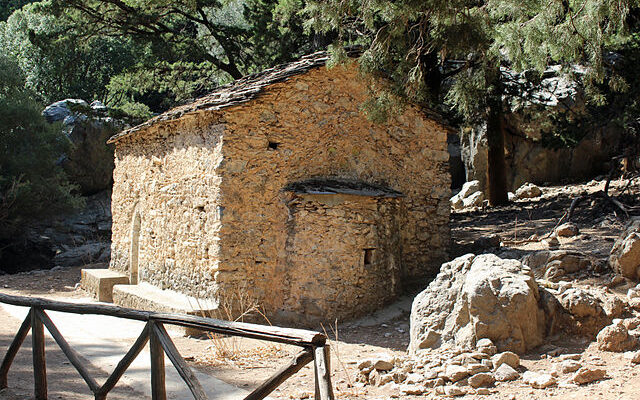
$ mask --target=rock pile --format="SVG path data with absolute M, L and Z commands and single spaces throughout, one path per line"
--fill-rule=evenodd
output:
M 464 350 L 458 347 L 449 347 L 436 350 L 424 350 L 411 357 L 397 358 L 386 355 L 379 355 L 359 363 L 356 381 L 361 385 L 387 386 L 397 389 L 402 395 L 422 395 L 429 392 L 445 396 L 460 396 L 468 394 L 488 395 L 497 391 L 496 387 L 506 382 L 521 380 L 521 382 L 535 389 L 543 389 L 560 385 L 566 386 L 586 384 L 606 378 L 606 370 L 597 366 L 597 360 L 584 359 L 580 354 L 561 354 L 563 348 L 555 348 L 542 356 L 551 359 L 552 367 L 547 371 L 530 371 L 521 365 L 519 356 L 512 352 L 495 353 L 496 347 L 489 339 L 481 339 L 475 349 Z M 627 358 L 634 362 L 640 362 L 640 355 L 629 353 Z
M 564 250 L 545 250 L 541 251 L 533 252 L 521 258 L 522 263 L 533 269 L 534 273 L 536 277 L 545 279 L 553 282 L 557 282 L 568 275 L 579 272 L 584 272 L 591 268 L 593 263 L 592 259 L 582 253 Z

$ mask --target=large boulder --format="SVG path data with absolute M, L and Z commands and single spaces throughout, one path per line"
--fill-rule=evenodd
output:
M 49 123 L 64 121 L 68 117 L 72 116 L 76 111 L 87 111 L 90 109 L 90 105 L 85 101 L 81 99 L 65 99 L 52 103 L 43 110 L 42 114 Z
M 52 104 L 45 108 L 43 114 L 47 120 L 52 123 L 62 121 L 62 130 L 72 144 L 70 150 L 60 161 L 71 182 L 78 185 L 83 195 L 91 195 L 111 187 L 114 164 L 114 150 L 112 145 L 107 145 L 107 140 L 124 127 L 123 123 L 107 116 L 106 106 L 99 102 L 94 102 L 90 105 L 85 101 L 77 99 L 67 99 Z
M 475 347 L 477 340 L 484 338 L 491 339 L 500 351 L 510 351 L 522 353 L 542 343 L 546 329 L 545 313 L 540 305 L 540 295 L 538 286 L 530 269 L 517 260 L 502 259 L 492 254 L 475 255 L 467 254 L 442 265 L 441 271 L 430 285 L 414 299 L 411 315 L 411 339 L 409 349 L 413 354 L 424 348 L 436 348 L 448 344 L 469 348 Z
M 634 218 L 629 224 L 623 233 L 615 242 L 610 254 L 609 260 L 609 264 L 615 272 L 623 276 L 632 280 L 638 281 L 640 277 L 640 218 Z

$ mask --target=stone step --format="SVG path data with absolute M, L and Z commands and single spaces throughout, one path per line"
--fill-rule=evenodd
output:
M 115 285 L 128 284 L 129 282 L 129 277 L 116 271 L 108 269 L 82 269 L 80 285 L 83 289 L 93 295 L 98 301 L 105 302 L 113 302 L 112 292 Z
M 135 285 L 115 285 L 113 288 L 113 300 L 114 304 L 123 307 L 150 311 L 172 313 L 181 313 L 207 317 L 216 315 L 217 304 L 215 304 L 210 300 L 194 298 L 172 290 L 162 289 L 148 283 L 144 282 Z M 202 331 L 190 328 L 184 328 L 185 335 L 201 335 Z

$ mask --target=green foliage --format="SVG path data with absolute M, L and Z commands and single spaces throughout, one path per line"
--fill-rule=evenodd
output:
M 596 103 L 604 101 L 601 84 L 608 80 L 609 87 L 618 89 L 628 87 L 624 77 L 618 75 L 605 79 L 606 65 L 603 56 L 608 51 L 614 50 L 629 41 L 628 21 L 631 9 L 639 4 L 634 0 L 568 0 L 560 2 L 550 2 L 539 0 L 487 0 L 480 2 L 475 0 L 375 1 L 311 0 L 301 12 L 308 19 L 305 26 L 324 31 L 336 31 L 338 35 L 337 47 L 348 43 L 364 45 L 365 50 L 361 58 L 362 70 L 383 74 L 395 84 L 395 90 L 410 100 L 436 107 L 445 99 L 455 111 L 468 118 L 486 115 L 488 96 L 501 96 L 500 66 L 507 66 L 517 71 L 530 70 L 540 74 L 551 64 L 571 65 L 576 62 L 589 68 L 584 82 L 591 101 Z M 281 0 L 287 5 L 294 0 Z
M 34 0 L 0 0 L 0 22 L 5 20 L 15 11 L 19 9 L 25 5 L 34 2 Z
M 0 44 L 8 56 L 18 62 L 27 79 L 27 87 L 34 91 L 44 103 L 71 97 L 100 100 L 112 109 L 142 118 L 211 91 L 215 87 L 252 72 L 295 59 L 325 44 L 315 34 L 303 32 L 301 16 L 293 15 L 283 18 L 287 10 L 276 0 L 53 0 L 45 0 L 19 8 L 30 1 L 4 0 L 0 11 L 6 14 L 6 22 L 0 22 Z
M 130 41 L 106 37 L 93 37 L 80 41 L 75 35 L 69 34 L 69 25 L 63 20 L 46 12 L 46 2 L 29 4 L 21 10 L 15 11 L 6 22 L 0 23 L 0 45 L 5 50 L 5 54 L 17 62 L 26 77 L 27 87 L 38 95 L 39 99 L 44 102 L 51 102 L 70 97 L 107 101 L 106 86 L 113 75 L 121 72 L 137 59 L 138 50 L 136 44 Z
M 68 209 L 79 205 L 79 201 L 72 193 L 73 188 L 67 181 L 60 167 L 56 165 L 68 144 L 67 140 L 60 132 L 60 127 L 49 125 L 40 114 L 41 108 L 34 99 L 32 93 L 24 88 L 24 81 L 18 66 L 5 57 L 0 55 L 0 133 L 0 239 L 5 239 L 18 232 L 22 222 Z

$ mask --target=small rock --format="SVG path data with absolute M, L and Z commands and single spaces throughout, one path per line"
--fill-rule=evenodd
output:
M 590 367 L 582 367 L 576 372 L 571 380 L 577 384 L 584 384 L 592 382 L 603 379 L 606 375 L 606 370 L 602 369 Z
M 635 287 L 629 288 L 627 292 L 627 297 L 630 299 L 640 298 L 640 290 L 637 286 Z
M 632 350 L 638 345 L 638 340 L 631 336 L 621 320 L 615 320 L 612 324 L 603 328 L 597 335 L 597 341 L 598 349 L 605 351 L 618 352 L 622 352 Z
M 502 382 L 515 380 L 519 378 L 520 374 L 513 368 L 507 364 L 503 364 L 494 372 L 494 376 L 496 380 Z
M 552 236 L 548 238 L 543 240 L 542 243 L 546 245 L 549 249 L 557 249 L 560 247 L 560 243 L 556 236 Z
M 452 382 L 456 382 L 467 377 L 469 374 L 466 368 L 462 366 L 456 365 L 448 365 L 445 370 L 444 375 L 448 380 Z
M 628 358 L 632 364 L 640 364 L 640 351 L 637 351 L 633 352 L 629 352 L 625 353 L 625 358 Z
M 491 393 L 491 391 L 489 389 L 485 388 L 477 388 L 475 392 L 476 395 L 490 395 Z
M 425 387 L 421 385 L 409 384 L 403 384 L 399 386 L 400 393 L 401 393 L 405 395 L 421 395 L 425 393 L 426 392 L 426 388 Z
M 484 387 L 488 387 L 492 386 L 495 382 L 494 376 L 490 373 L 486 372 L 481 372 L 483 373 L 478 373 L 468 378 L 468 382 L 471 387 L 475 388 Z
M 469 364 L 467 365 L 467 369 L 469 373 L 469 375 L 474 375 L 479 373 L 490 372 L 491 370 L 489 367 L 483 364 L 479 363 L 472 363 L 474 364 Z
M 609 264 L 615 272 L 629 279 L 637 281 L 640 277 L 640 218 L 634 217 L 621 235 L 615 242 L 610 253 Z
M 421 374 L 417 373 L 411 373 L 406 375 L 406 377 L 404 381 L 406 384 L 415 384 L 420 383 L 425 380 L 425 376 Z
M 578 318 L 595 317 L 604 317 L 604 312 L 600 300 L 598 299 L 587 290 L 576 288 L 572 288 L 563 292 L 560 297 L 559 300 L 563 307 L 572 315 Z
M 358 365 L 358 369 L 360 370 L 364 370 L 368 369 L 370 370 L 373 366 L 373 361 L 369 359 L 361 361 Z
M 476 346 L 477 350 L 482 353 L 492 356 L 496 354 L 497 352 L 497 348 L 491 340 L 487 338 L 484 338 L 477 341 Z
M 465 207 L 481 207 L 484 200 L 484 195 L 482 192 L 478 191 L 468 196 L 470 197 L 467 197 L 462 200 L 464 208 Z
M 377 386 L 382 386 L 388 383 L 393 381 L 393 377 L 392 375 L 387 373 L 387 374 L 380 375 L 378 380 L 377 382 Z
M 523 382 L 535 388 L 542 389 L 555 385 L 557 382 L 555 378 L 551 375 L 546 373 L 542 373 L 527 371 L 523 374 Z
M 516 190 L 515 195 L 516 199 L 522 199 L 533 198 L 538 197 L 542 195 L 542 191 L 539 187 L 534 184 L 530 183 L 526 183 Z
M 497 354 L 492 357 L 492 362 L 495 370 L 501 365 L 505 363 L 515 369 L 517 369 L 520 365 L 520 359 L 518 355 L 512 352 L 507 351 L 502 353 Z
M 559 356 L 560 361 L 571 360 L 576 360 L 576 361 L 581 359 L 581 354 L 564 354 Z
M 488 354 L 480 352 L 475 352 L 468 354 L 473 358 L 479 360 L 481 360 L 486 359 L 490 357 Z
M 481 191 L 480 182 L 477 180 L 474 180 L 464 183 L 458 195 L 461 199 L 467 198 L 468 197 L 474 193 Z
M 581 363 L 578 362 L 573 360 L 565 360 L 563 361 L 557 365 L 557 371 L 564 374 L 574 372 L 581 368 Z
M 462 396 L 466 394 L 467 392 L 465 389 L 458 386 L 452 385 L 447 385 L 449 386 L 444 386 L 444 395 L 454 397 L 458 396 Z
M 579 234 L 579 230 L 577 226 L 573 223 L 572 222 L 568 222 L 563 224 L 562 224 L 555 229 L 554 232 L 557 236 L 562 237 L 570 237 L 575 236 Z
M 373 366 L 376 370 L 381 371 L 388 371 L 393 369 L 395 359 L 392 355 L 386 354 L 377 354 L 373 360 Z
M 452 209 L 457 210 L 464 208 L 464 206 L 462 198 L 461 199 L 458 193 L 450 198 L 450 204 L 452 208 Z
M 621 275 L 615 275 L 608 284 L 607 286 L 611 288 L 616 287 L 621 285 L 625 282 L 625 278 Z

